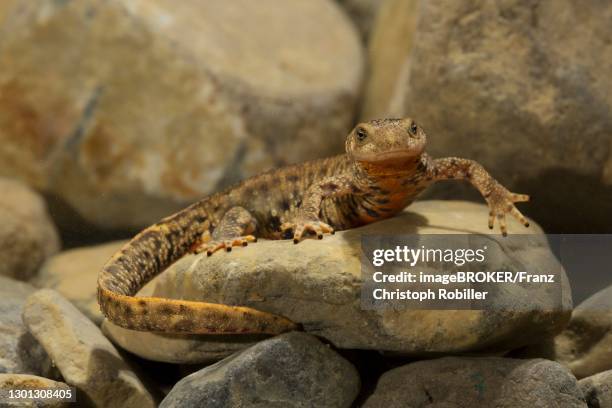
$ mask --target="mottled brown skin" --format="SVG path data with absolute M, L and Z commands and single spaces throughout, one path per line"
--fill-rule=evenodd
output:
M 181 333 L 277 333 L 297 329 L 298 325 L 283 317 L 244 307 L 190 301 L 133 296 L 143 285 L 186 253 L 206 251 L 210 255 L 223 247 L 229 252 L 233 246 L 244 246 L 260 237 L 270 239 L 293 239 L 296 244 L 309 233 L 322 240 L 324 234 L 352 228 L 394 216 L 405 208 L 428 186 L 438 180 L 467 179 L 480 191 L 490 207 L 489 228 L 498 219 L 502 233 L 506 234 L 505 214 L 510 213 L 528 227 L 527 222 L 513 203 L 529 200 L 529 196 L 511 193 L 495 180 L 477 162 L 459 158 L 431 159 L 424 151 L 427 135 L 412 119 L 383 119 L 360 124 L 346 138 L 346 154 L 277 169 L 251 178 L 225 191 L 206 198 L 142 231 L 109 260 L 99 275 L 98 298 L 102 311 L 110 321 L 120 326 L 136 330 Z

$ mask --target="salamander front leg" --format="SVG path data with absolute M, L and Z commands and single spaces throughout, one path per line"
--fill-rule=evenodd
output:
M 493 229 L 496 218 L 503 236 L 507 236 L 506 214 L 511 214 L 526 227 L 530 226 L 528 222 L 520 211 L 515 207 L 515 203 L 529 201 L 529 196 L 524 194 L 518 194 L 511 192 L 498 182 L 479 164 L 471 160 L 453 157 L 430 161 L 428 168 L 429 175 L 436 180 L 461 179 L 466 179 L 470 181 L 472 185 L 478 189 L 483 196 L 487 203 L 489 208 L 489 218 L 488 225 L 490 229 Z

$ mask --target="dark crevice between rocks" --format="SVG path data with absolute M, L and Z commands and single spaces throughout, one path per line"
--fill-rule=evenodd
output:
M 603 408 L 600 403 L 597 389 L 593 387 L 584 395 L 585 401 L 588 407 L 589 408 Z
M 334 350 L 353 365 L 358 371 L 361 381 L 361 387 L 358 395 L 352 405 L 354 407 L 359 407 L 363 405 L 368 397 L 372 395 L 381 376 L 386 372 L 393 369 L 407 364 L 415 360 L 404 357 L 387 357 L 374 350 L 338 349 L 332 347 Z M 324 343 L 326 339 L 320 338 Z
M 41 376 L 56 381 L 64 381 L 63 377 L 47 353 L 39 342 L 31 333 L 26 331 L 19 337 L 17 345 L 17 353 L 24 366 L 22 367 L 23 373 Z
M 521 203 L 517 206 L 523 214 L 535 220 L 543 229 L 547 233 L 566 234 L 601 234 L 612 233 L 612 186 L 607 185 L 593 176 L 581 174 L 560 168 L 555 168 L 542 172 L 538 177 L 517 180 L 512 190 L 519 193 L 525 193 L 531 195 L 531 201 L 527 203 Z M 434 185 L 422 195 L 419 199 L 445 199 L 452 200 L 463 199 L 481 203 L 485 202 L 480 195 L 469 183 L 443 182 Z M 513 223 L 512 228 L 516 233 L 519 226 Z
M 163 399 L 166 382 L 174 381 L 175 384 L 181 378 L 174 375 L 179 368 L 179 366 L 171 364 L 149 361 L 136 356 L 124 350 L 119 347 L 115 347 L 121 358 L 119 358 L 105 350 L 97 349 L 93 349 L 91 361 L 99 361 L 114 362 L 107 365 L 110 367 L 121 367 L 124 362 L 132 371 L 136 377 L 142 384 L 144 388 L 153 398 L 158 404 Z M 100 376 L 96 371 L 95 363 L 89 366 L 88 378 L 95 378 Z M 120 375 L 119 369 L 110 375 L 112 379 Z
M 109 241 L 129 239 L 135 235 L 139 230 L 137 229 L 103 229 L 86 220 L 75 211 L 72 207 L 56 196 L 47 194 L 45 198 L 50 216 L 56 223 L 64 250 L 82 246 L 87 246 L 108 243 Z M 61 220 L 71 220 L 68 222 L 61 222 Z

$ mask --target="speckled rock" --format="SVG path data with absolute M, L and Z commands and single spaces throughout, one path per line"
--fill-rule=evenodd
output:
M 43 199 L 35 192 L 22 183 L 15 180 L 0 178 L 0 229 L 0 274 L 22 280 L 27 280 L 35 276 L 45 259 L 59 250 L 60 244 L 58 234 L 50 217 Z
M 18 389 L 23 390 L 31 389 L 35 390 L 45 388 L 57 390 L 69 390 L 70 388 L 66 383 L 54 381 L 43 377 L 25 374 L 0 374 L 0 390 L 14 390 Z M 3 405 L 1 406 L 36 407 L 44 406 L 46 408 L 65 408 L 75 404 L 67 401 L 54 401 L 46 400 L 43 406 L 42 404 L 34 401 L 20 400 L 25 402 Z
M 372 396 L 368 398 L 363 408 L 395 408 L 431 406 L 442 407 L 494 407 L 503 408 L 526 407 L 542 407 L 587 408 L 576 380 L 569 371 L 558 363 L 542 359 L 524 360 L 492 357 L 486 358 L 469 358 L 447 357 L 444 358 L 413 363 L 386 372 L 380 379 Z
M 35 292 L 35 288 L 25 283 L 8 278 L 0 276 L 0 373 L 18 373 L 38 375 L 52 378 L 56 378 L 58 374 L 52 366 L 51 360 L 45 351 L 34 337 L 28 332 L 21 319 L 22 310 L 25 300 L 31 293 Z
M 576 377 L 580 378 L 592 375 L 603 371 L 612 369 L 612 285 L 594 295 L 583 302 L 574 309 L 571 319 L 565 330 L 554 339 L 554 358 L 569 367 Z
M 331 0 L 317 0 L 279 3 L 275 0 L 196 1 L 140 0 L 126 2 L 87 0 L 72 2 L 49 0 L 35 3 L 25 0 L 0 2 L 0 21 L 4 34 L 0 54 L 4 56 L 0 76 L 0 174 L 16 176 L 62 199 L 88 221 L 104 228 L 144 227 L 210 192 L 271 167 L 339 152 L 352 121 L 363 70 L 363 50 L 357 34 L 340 8 Z M 60 220 L 71 224 L 73 218 Z
M 54 289 L 67 299 L 91 320 L 100 325 L 103 319 L 97 300 L 97 279 L 99 271 L 108 260 L 127 241 L 117 241 L 109 243 L 64 251 L 48 259 L 41 268 L 36 278 L 32 283 L 37 287 Z
M 468 232 L 487 234 L 487 206 L 466 202 L 417 202 L 400 216 L 361 228 L 337 233 L 322 240 L 306 240 L 296 246 L 290 241 L 260 241 L 256 244 L 227 253 L 219 253 L 212 256 L 189 256 L 178 262 L 152 282 L 155 296 L 209 301 L 219 303 L 244 305 L 283 315 L 303 324 L 306 331 L 325 338 L 339 348 L 350 348 L 384 350 L 416 355 L 433 352 L 472 352 L 487 349 L 511 349 L 557 333 L 565 326 L 571 311 L 570 289 L 564 273 L 557 277 L 562 283 L 563 304 L 560 309 L 546 311 L 556 305 L 557 296 L 543 285 L 512 285 L 496 299 L 508 307 L 493 307 L 489 310 L 433 310 L 403 309 L 365 310 L 360 301 L 361 285 L 360 247 L 362 234 L 419 233 L 423 234 Z M 151 357 L 150 344 L 157 344 L 156 334 L 148 334 L 149 341 L 143 342 L 143 336 L 115 330 L 108 325 L 109 335 L 121 346 L 143 357 Z M 209 360 L 205 346 L 198 349 L 193 344 L 180 347 L 178 340 L 164 352 L 169 356 L 155 356 L 162 361 L 196 362 Z M 550 249 L 544 241 L 538 246 L 512 248 L 518 271 L 521 265 L 551 262 Z M 527 230 L 514 221 L 510 221 L 510 232 L 542 233 L 537 225 Z M 505 245 L 500 237 L 491 236 L 492 245 Z M 192 352 L 188 357 L 177 352 L 186 348 Z M 204 335 L 188 341 L 207 341 Z M 526 303 L 530 307 L 510 307 Z M 223 344 L 215 341 L 215 348 Z
M 581 379 L 578 383 L 582 391 L 589 408 L 607 408 L 612 407 L 612 370 L 602 372 L 586 378 Z
M 82 390 L 96 406 L 107 407 L 156 407 L 153 398 L 111 343 L 103 336 L 99 329 L 68 301 L 52 289 L 42 289 L 29 296 L 23 309 L 23 320 L 29 330 L 42 345 L 53 360 L 67 383 Z
M 463 0 L 444 2 L 421 0 L 389 0 L 384 5 L 372 35 L 370 54 L 371 75 L 367 87 L 363 118 L 409 115 L 419 121 L 429 135 L 429 152 L 434 156 L 461 156 L 477 160 L 512 189 L 537 197 L 526 210 L 527 214 L 538 220 L 547 232 L 612 232 L 612 136 L 612 77 L 609 73 L 612 62 L 612 24 L 612 3 L 594 1 L 578 3 L 572 0 L 537 2 L 529 0 L 488 1 L 484 0 Z M 449 183 L 433 189 L 430 196 L 447 197 L 472 196 L 468 186 Z
M 178 382 L 161 404 L 161 408 L 180 407 L 262 407 L 349 407 L 358 394 L 360 381 L 358 373 L 352 365 L 313 336 L 302 333 L 289 333 L 261 342 L 254 346 L 186 377 Z

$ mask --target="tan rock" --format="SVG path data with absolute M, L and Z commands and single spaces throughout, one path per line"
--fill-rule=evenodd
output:
M 612 232 L 612 178 L 610 152 L 612 129 L 612 50 L 610 46 L 612 7 L 611 2 L 587 2 L 578 6 L 573 0 L 534 3 L 526 0 L 513 0 L 500 2 L 464 0 L 444 2 L 421 0 L 390 0 L 383 7 L 372 34 L 370 57 L 371 75 L 368 81 L 363 118 L 390 116 L 411 116 L 421 124 L 429 135 L 429 152 L 434 156 L 460 156 L 478 160 L 509 188 L 537 197 L 526 211 L 550 232 Z M 459 184 L 445 184 L 433 189 L 430 196 L 456 198 L 470 193 Z
M 361 115 L 365 120 L 388 116 L 401 116 L 404 112 L 400 96 L 408 65 L 410 52 L 412 51 L 417 21 L 417 9 L 418 0 L 386 0 L 380 8 L 371 33 L 367 51 L 370 74 L 367 78 L 365 86 L 365 92 Z
M 38 390 L 43 389 L 62 390 L 72 392 L 67 384 L 55 381 L 42 377 L 24 374 L 0 374 L 0 390 Z M 46 399 L 44 405 L 46 408 L 63 408 L 70 407 L 71 403 L 67 401 L 60 401 L 56 399 Z M 42 406 L 35 401 L 26 398 L 14 403 L 5 406 L 34 407 Z
M 0 4 L 0 23 L 7 34 L 0 45 L 0 52 L 4 57 L 0 72 L 0 173 L 16 176 L 63 199 L 87 220 L 105 228 L 143 227 L 200 197 L 260 171 L 283 164 L 340 152 L 344 136 L 352 121 L 363 70 L 363 53 L 357 33 L 337 5 L 330 0 L 317 0 L 279 3 L 274 0 L 199 1 L 141 0 L 127 2 L 102 2 L 91 0 L 64 2 L 45 0 L 40 3 L 13 0 Z
M 115 252 L 119 250 L 126 241 L 117 241 L 109 243 L 64 251 L 50 258 L 43 264 L 37 277 L 32 283 L 37 287 L 54 289 L 71 302 L 84 314 L 96 324 L 100 324 L 103 319 L 97 300 L 97 279 L 99 271 Z
M 612 370 L 612 285 L 587 299 L 575 308 L 570 321 L 565 330 L 554 338 L 554 358 L 569 367 L 576 377 L 581 378 L 593 375 L 603 371 Z
M 21 280 L 28 280 L 35 276 L 44 260 L 59 250 L 60 243 L 57 231 L 48 213 L 44 200 L 35 192 L 22 183 L 15 180 L 0 178 L 0 229 L 0 274 Z
M 155 401 L 139 379 L 113 346 L 102 334 L 99 329 L 69 302 L 55 291 L 48 289 L 42 289 L 28 297 L 23 313 L 23 319 L 29 330 L 40 343 L 51 357 L 67 383 L 82 390 L 96 406 L 107 407 L 156 407 Z
M 253 345 L 258 341 L 265 339 L 265 336 L 247 335 L 221 335 L 213 337 L 204 335 L 181 335 L 163 334 L 130 330 L 117 326 L 105 320 L 102 325 L 102 332 L 115 343 L 122 348 L 146 359 L 169 363 L 210 363 L 215 362 Z
M 534 338 L 547 337 L 559 332 L 567 322 L 571 308 L 569 285 L 563 271 L 556 278 L 562 282 L 558 293 L 542 285 L 510 285 L 501 290 L 492 310 L 431 310 L 403 309 L 365 310 L 360 301 L 361 286 L 360 247 L 362 234 L 420 234 L 487 233 L 487 206 L 472 203 L 431 201 L 416 203 L 400 216 L 361 228 L 340 232 L 321 241 L 308 240 L 294 246 L 290 241 L 261 241 L 247 248 L 211 256 L 189 256 L 180 261 L 152 282 L 155 296 L 244 305 L 286 316 L 304 325 L 305 330 L 329 340 L 337 347 L 384 350 L 416 355 L 433 352 L 443 353 L 508 349 L 533 342 Z M 136 335 L 107 326 L 107 332 L 118 344 L 141 356 L 166 361 L 198 362 L 211 359 L 204 346 L 198 350 L 192 343 L 179 347 L 179 341 L 163 351 L 167 356 L 153 356 L 149 349 L 159 335 Z M 516 267 L 554 261 L 546 242 L 531 246 L 519 243 L 512 251 Z M 537 225 L 526 231 L 517 222 L 510 221 L 510 231 L 542 233 Z M 491 245 L 505 245 L 502 237 L 491 237 Z M 563 296 L 560 309 L 555 309 L 557 295 Z M 207 336 L 219 347 L 224 345 L 213 336 Z M 204 335 L 187 341 L 207 341 Z M 179 354 L 186 349 L 192 351 L 189 356 Z M 512 307 L 523 304 L 529 307 Z
M 144 358 L 151 360 L 169 363 L 188 363 L 192 362 L 203 363 L 211 363 L 222 359 L 253 345 L 268 336 L 250 335 L 216 335 L 212 337 L 205 335 L 178 335 L 136 331 L 123 328 L 115 325 L 107 320 L 104 320 L 101 328 L 104 334 L 120 347 Z M 153 294 L 158 277 L 154 279 L 139 291 L 139 296 L 149 296 Z M 150 347 L 153 343 L 155 347 Z
M 580 380 L 578 383 L 585 397 L 585 399 L 589 407 L 597 407 L 601 408 L 606 407 L 612 407 L 612 370 L 608 370 Z

